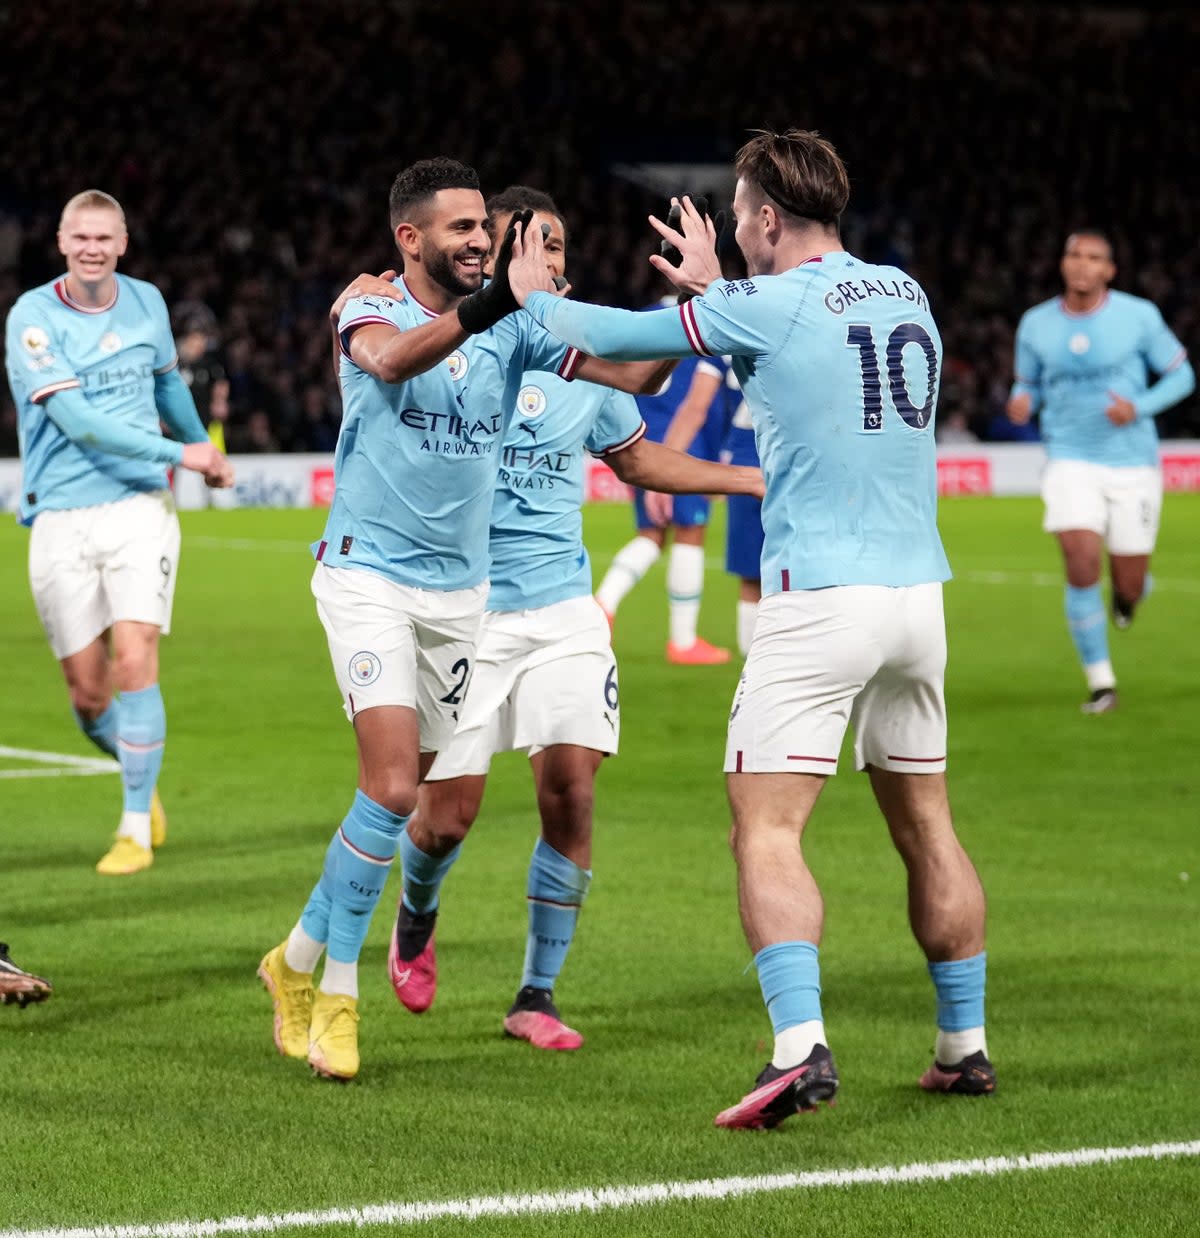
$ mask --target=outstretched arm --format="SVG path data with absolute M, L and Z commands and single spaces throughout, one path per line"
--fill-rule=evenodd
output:
M 605 460 L 621 480 L 636 487 L 667 493 L 709 493 L 742 494 L 762 499 L 765 492 L 763 476 L 759 468 L 725 465 L 697 459 L 647 439 L 643 436 L 628 447 L 605 456 Z

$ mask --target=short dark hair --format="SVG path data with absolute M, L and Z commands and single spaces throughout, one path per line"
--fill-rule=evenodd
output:
M 444 157 L 437 157 L 416 162 L 402 171 L 393 182 L 389 197 L 389 220 L 393 230 L 399 223 L 410 219 L 414 209 L 427 203 L 438 192 L 445 189 L 459 189 L 480 190 L 480 185 L 477 173 L 473 168 L 456 160 Z
M 849 200 L 849 180 L 845 166 L 833 146 L 816 132 L 792 128 L 783 134 L 759 130 L 737 153 L 734 166 L 738 177 L 756 186 L 782 211 L 791 216 L 829 226 L 836 226 Z
M 1103 229 L 1085 226 L 1072 229 L 1064 241 L 1064 254 L 1073 239 L 1085 237 L 1100 241 L 1108 248 L 1110 262 L 1116 256 L 1111 238 Z
M 524 185 L 511 185 L 489 198 L 486 203 L 486 207 L 489 220 L 494 220 L 498 215 L 508 214 L 527 209 L 553 216 L 563 223 L 565 236 L 566 226 L 564 216 L 551 196 L 543 191 Z

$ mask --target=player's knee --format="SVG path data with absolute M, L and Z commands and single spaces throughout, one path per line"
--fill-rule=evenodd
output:
M 72 707 L 82 723 L 92 723 L 106 711 L 112 700 L 111 694 L 103 684 L 71 682 L 68 686 Z
M 368 775 L 363 789 L 367 797 L 388 811 L 398 816 L 407 817 L 415 810 L 417 801 L 417 791 L 415 782 L 409 777 L 394 771 L 385 770 Z
M 594 805 L 594 783 L 590 776 L 579 776 L 541 788 L 538 795 L 539 811 L 544 825 L 560 832 L 575 834 L 585 830 L 590 830 Z
M 112 670 L 114 681 L 118 690 L 124 692 L 138 691 L 148 687 L 157 681 L 157 660 L 152 650 L 141 647 L 132 647 L 116 652 L 113 657 Z

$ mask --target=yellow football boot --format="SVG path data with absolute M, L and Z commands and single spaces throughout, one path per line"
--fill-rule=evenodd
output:
M 151 820 L 151 842 L 154 849 L 161 847 L 166 842 L 167 830 L 167 819 L 163 805 L 156 788 L 153 793 L 150 810 Z
M 129 875 L 146 869 L 153 863 L 154 854 L 152 849 L 142 847 L 137 841 L 128 836 L 118 834 L 110 850 L 96 864 L 96 871 L 103 875 Z
M 274 1041 L 280 1053 L 286 1056 L 306 1058 L 309 1047 L 309 1030 L 313 1004 L 312 974 L 298 972 L 289 967 L 285 960 L 286 941 L 268 952 L 259 965 L 257 974 L 272 997 L 274 1009 Z
M 356 998 L 340 994 L 327 994 L 318 990 L 314 996 L 308 1048 L 308 1061 L 313 1070 L 322 1077 L 345 1081 L 352 1079 L 358 1074 L 360 1063 L 357 1039 L 359 1017 Z

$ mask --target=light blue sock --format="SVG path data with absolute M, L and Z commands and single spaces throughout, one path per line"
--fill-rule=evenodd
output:
M 1108 661 L 1107 619 L 1100 584 L 1085 588 L 1066 585 L 1065 609 L 1070 632 L 1081 662 L 1084 667 Z
M 91 720 L 85 719 L 78 711 L 74 711 L 77 723 L 83 732 L 95 746 L 108 755 L 118 758 L 118 703 L 115 699 L 99 716 Z
M 776 1036 L 786 1029 L 806 1022 L 823 1020 L 820 1001 L 820 975 L 817 945 L 806 941 L 791 941 L 765 947 L 756 954 L 754 959 L 763 996 Z
M 409 818 L 393 814 L 358 790 L 348 813 L 327 849 L 322 876 L 301 917 L 302 928 L 316 941 L 327 941 L 327 957 L 337 962 L 352 963 L 357 961 L 368 930 L 371 916 L 384 888 L 400 835 Z M 327 928 L 325 935 L 320 934 L 323 918 Z
M 403 872 L 403 902 L 410 912 L 417 914 L 427 914 L 436 910 L 439 903 L 440 885 L 458 857 L 461 850 L 461 842 L 443 857 L 434 856 L 416 847 L 406 829 L 400 837 L 399 848 Z
M 121 693 L 117 710 L 118 730 L 118 751 L 124 795 L 124 809 L 129 812 L 149 813 L 153 794 L 162 765 L 166 732 L 165 712 L 159 684 L 154 684 L 141 690 Z
M 967 959 L 942 962 L 929 962 L 928 967 L 937 995 L 937 1026 L 940 1031 L 957 1032 L 984 1026 L 984 1001 L 986 982 L 986 951 Z
M 527 883 L 529 925 L 521 987 L 531 986 L 552 991 L 566 959 L 574 934 L 580 909 L 588 891 L 592 875 L 591 871 L 582 869 L 539 837 L 532 854 Z

